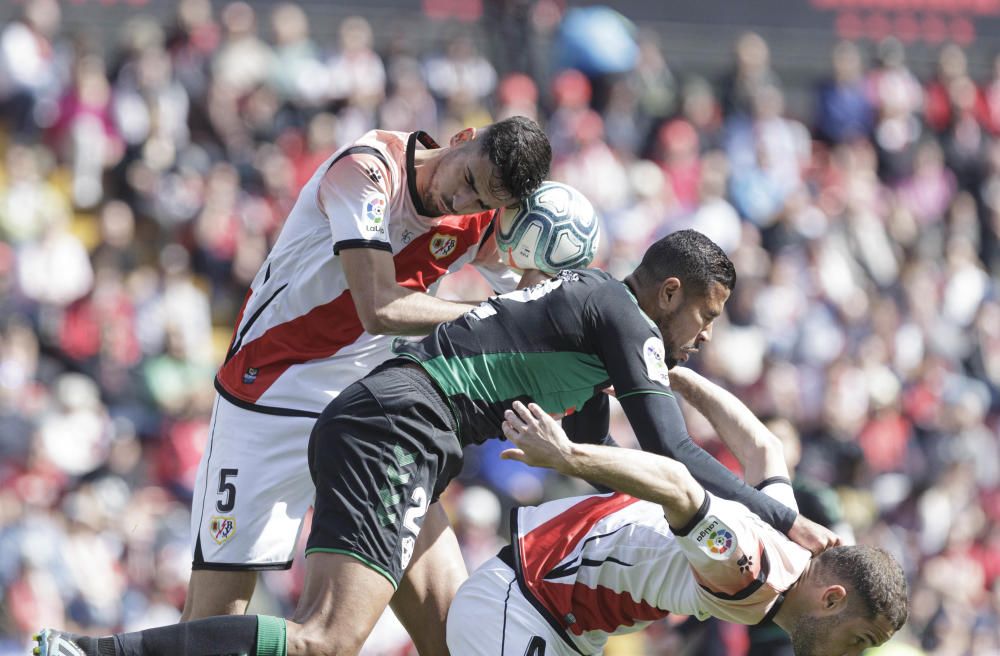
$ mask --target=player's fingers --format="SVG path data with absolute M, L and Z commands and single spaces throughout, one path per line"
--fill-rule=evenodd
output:
M 519 437 L 519 434 L 509 421 L 504 421 L 502 424 L 501 429 L 503 433 L 506 437 L 512 441 L 516 442 Z
M 526 422 L 530 421 L 531 417 L 531 413 L 528 409 L 522 402 L 518 401 L 514 401 L 512 405 L 513 408 L 517 414 L 522 420 Z
M 500 453 L 500 458 L 506 460 L 514 460 L 522 462 L 525 462 L 525 454 L 523 450 L 517 449 L 507 449 Z
M 511 425 L 513 429 L 519 432 L 523 432 L 527 427 L 525 422 L 518 414 L 511 410 L 506 410 L 504 416 L 505 420 Z
M 551 419 L 547 413 L 538 405 L 535 403 L 531 403 L 527 406 L 533 417 L 536 421 L 544 422 L 546 418 Z

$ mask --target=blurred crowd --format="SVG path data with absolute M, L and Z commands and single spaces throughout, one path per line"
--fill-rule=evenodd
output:
M 885 546 L 903 562 L 911 582 L 910 624 L 883 652 L 962 656 L 1000 653 L 1000 134 L 1000 57 L 988 78 L 972 79 L 964 50 L 945 45 L 933 75 L 917 77 L 900 42 L 838 45 L 806 111 L 792 117 L 766 41 L 752 32 L 736 40 L 730 73 L 710 80 L 671 67 L 655 35 L 635 32 L 633 57 L 622 70 L 540 68 L 536 58 L 513 72 L 472 33 L 455 32 L 424 53 L 380 43 L 363 17 L 342 19 L 334 42 L 320 43 L 310 35 L 310 17 L 296 4 L 278 4 L 261 13 L 242 2 L 180 1 L 175 18 L 164 24 L 141 16 L 121 26 L 118 43 L 97 43 L 64 30 L 57 0 L 26 0 L 20 17 L 0 27 L 0 652 L 20 655 L 27 635 L 42 624 L 96 633 L 175 622 L 189 576 L 188 506 L 211 407 L 213 375 L 228 342 L 237 308 L 304 181 L 332 151 L 370 129 L 425 130 L 441 142 L 462 127 L 518 114 L 536 118 L 547 130 L 555 152 L 551 177 L 584 189 L 603 219 L 604 237 L 597 265 L 623 276 L 631 271 L 650 242 L 676 229 L 693 227 L 712 237 L 735 261 L 739 279 L 726 316 L 694 365 L 738 394 L 761 416 L 783 419 L 786 444 L 801 477 L 828 494 L 831 513 L 861 541 Z M 445 496 L 470 568 L 486 560 L 503 544 L 506 508 L 584 489 L 577 484 L 495 459 L 500 443 L 469 451 L 465 472 Z M 746 653 L 746 631 L 725 627 L 721 639 L 694 652 L 674 620 L 612 645 L 608 654 Z M 301 581 L 301 558 L 292 571 L 265 575 L 253 608 L 277 615 L 292 609 Z M 538 1 L 524 19 L 534 45 L 559 41 L 560 6 Z M 370 653 L 407 654 L 404 638 L 388 617 L 373 636 Z M 448 279 L 444 293 L 465 299 L 486 291 L 474 272 L 464 271 Z M 731 462 L 703 420 L 690 416 L 690 432 L 721 458 Z M 618 415 L 612 433 L 628 443 L 628 423 Z

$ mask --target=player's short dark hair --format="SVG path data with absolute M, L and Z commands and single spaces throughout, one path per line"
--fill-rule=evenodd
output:
M 889 552 L 883 549 L 867 545 L 836 546 L 825 551 L 816 558 L 817 574 L 823 584 L 840 584 L 848 588 L 849 599 L 854 598 L 853 603 L 849 602 L 848 611 L 853 610 L 867 619 L 885 618 L 897 632 L 904 624 L 908 616 L 907 584 L 902 567 Z
M 732 292 L 736 283 L 735 267 L 722 249 L 704 234 L 694 230 L 687 229 L 674 232 L 662 238 L 650 246 L 645 253 L 636 273 L 640 278 L 651 283 L 658 283 L 670 277 L 677 277 L 683 285 L 694 290 L 696 294 L 704 293 L 712 282 L 719 283 Z
M 477 139 L 480 143 L 482 149 L 499 171 L 503 188 L 518 200 L 525 198 L 537 189 L 548 175 L 552 157 L 551 147 L 548 138 L 536 122 L 523 116 L 514 116 L 490 125 L 481 139 Z

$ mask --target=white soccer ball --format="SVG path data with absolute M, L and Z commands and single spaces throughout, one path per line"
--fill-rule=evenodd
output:
M 495 234 L 498 247 L 506 263 L 517 270 L 537 269 L 549 274 L 554 274 L 563 269 L 584 268 L 592 261 L 598 248 L 600 233 L 599 221 L 593 207 L 583 194 L 571 186 L 547 180 L 517 208 L 506 210 L 501 217 Z

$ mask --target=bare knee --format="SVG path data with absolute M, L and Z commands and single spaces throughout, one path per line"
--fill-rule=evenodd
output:
M 245 613 L 256 584 L 256 573 L 251 571 L 237 571 L 227 572 L 208 570 L 197 570 L 192 572 L 181 620 L 183 622 L 219 615 L 237 615 Z

